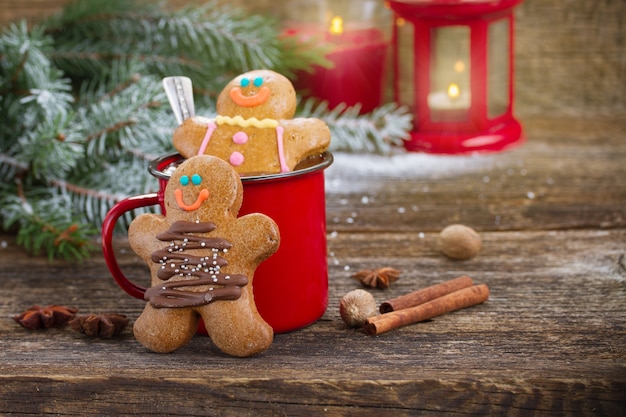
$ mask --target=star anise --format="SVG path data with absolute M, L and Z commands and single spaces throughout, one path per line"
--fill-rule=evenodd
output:
M 78 316 L 68 323 L 73 329 L 90 337 L 110 338 L 119 334 L 125 329 L 129 322 L 129 319 L 124 315 L 112 313 L 108 313 L 104 314 L 95 314 Z
M 390 267 L 384 267 L 373 270 L 362 270 L 352 275 L 352 277 L 360 281 L 365 286 L 373 288 L 379 288 L 383 289 L 388 288 L 390 283 L 396 281 L 399 277 L 400 271 Z
M 69 307 L 56 305 L 50 305 L 46 307 L 42 307 L 38 305 L 34 305 L 18 315 L 13 317 L 14 320 L 25 328 L 34 329 L 57 327 L 63 326 L 76 315 L 77 309 Z

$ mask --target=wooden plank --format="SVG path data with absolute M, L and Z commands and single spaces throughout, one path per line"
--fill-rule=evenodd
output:
M 597 227 L 598 228 L 626 227 L 626 149 L 623 145 L 626 128 L 626 120 L 601 118 L 582 120 L 529 118 L 525 123 L 527 139 L 523 145 L 506 153 L 463 156 L 451 156 L 416 154 L 401 154 L 390 157 L 379 157 L 356 155 L 337 155 L 335 165 L 328 169 L 327 177 L 329 225 L 330 231 L 365 230 L 371 231 L 396 230 L 411 230 L 417 232 L 439 231 L 448 224 L 460 222 L 481 230 L 560 229 Z
M 599 231 L 483 232 L 485 245 L 479 257 L 467 262 L 451 262 L 435 250 L 436 234 L 384 233 L 373 240 L 371 233 L 339 234 L 328 242 L 337 262 L 331 266 L 330 306 L 321 321 L 301 331 L 278 335 L 269 351 L 258 357 L 244 360 L 228 357 L 217 351 L 206 337 L 196 337 L 190 344 L 171 355 L 149 354 L 127 332 L 120 340 L 89 340 L 68 329 L 33 332 L 22 329 L 10 320 L 0 321 L 0 378 L 3 386 L 0 411 L 67 413 L 78 408 L 97 415 L 112 411 L 164 413 L 166 409 L 176 415 L 182 397 L 190 400 L 186 415 L 201 415 L 211 408 L 230 416 L 251 408 L 260 415 L 326 412 L 337 416 L 349 409 L 355 415 L 378 415 L 381 411 L 403 416 L 421 412 L 442 415 L 459 409 L 463 413 L 522 413 L 528 407 L 549 412 L 599 412 L 608 416 L 626 408 L 622 395 L 626 382 L 626 317 L 622 314 L 626 299 L 624 252 L 625 230 Z M 492 296 L 486 304 L 372 338 L 360 331 L 345 329 L 338 315 L 338 298 L 358 284 L 349 276 L 356 269 L 391 264 L 404 272 L 389 291 L 373 290 L 377 302 L 464 273 L 490 285 Z M 56 302 L 78 306 L 83 312 L 118 311 L 137 317 L 144 303 L 123 295 L 108 276 L 102 260 L 94 258 L 78 269 L 59 262 L 49 266 L 40 258 L 7 257 L 2 255 L 3 297 L 2 316 L 7 318 L 32 302 Z M 127 252 L 124 265 L 139 268 Z M 15 246 L 7 237 L 7 252 Z M 161 399 L 145 403 L 146 396 Z
M 59 381 L 31 378 L 20 381 L 20 387 L 29 384 L 30 391 L 18 400 L 24 413 L 73 415 L 79 410 L 86 415 L 129 415 L 138 411 L 143 415 L 175 415 L 198 416 L 214 415 L 235 416 L 317 415 L 342 416 L 347 412 L 355 416 L 381 416 L 444 415 L 452 413 L 456 415 L 485 415 L 504 414 L 512 416 L 527 415 L 529 409 L 538 410 L 544 415 L 618 415 L 625 410 L 607 394 L 626 387 L 617 385 L 588 384 L 584 381 L 575 381 L 576 389 L 572 392 L 573 381 L 557 380 L 544 383 L 540 380 L 532 387 L 520 389 L 520 379 L 512 378 L 508 380 L 477 382 L 431 379 L 427 378 L 417 382 L 403 381 L 332 380 L 321 383 L 310 381 L 272 380 L 272 387 L 262 381 L 215 379 L 153 379 L 149 381 L 152 389 L 148 397 L 131 379 L 123 377 L 93 377 L 87 379 Z M 11 390 L 15 384 L 9 383 L 6 388 Z M 104 411 L 100 404 L 110 404 Z
M 85 414 L 284 415 L 434 415 L 465 414 L 622 415 L 626 410 L 623 394 L 626 387 L 626 249 L 624 161 L 626 124 L 622 119 L 570 120 L 533 118 L 527 122 L 528 143 L 508 152 L 489 155 L 447 157 L 417 154 L 390 157 L 364 157 L 366 169 L 354 169 L 352 156 L 339 156 L 327 176 L 329 275 L 329 307 L 319 322 L 299 331 L 277 335 L 269 350 L 256 358 L 232 358 L 218 351 L 207 337 L 199 336 L 171 355 L 149 353 L 136 342 L 129 328 L 120 338 L 108 340 L 89 339 L 67 328 L 34 332 L 19 327 L 11 317 L 33 304 L 63 304 L 79 308 L 81 313 L 119 312 L 136 320 L 145 303 L 125 295 L 112 280 L 99 253 L 79 265 L 28 256 L 15 244 L 15 236 L 0 235 L 0 415 Z M 480 305 L 370 338 L 361 330 L 346 329 L 338 314 L 339 297 L 360 285 L 351 276 L 355 271 L 392 265 L 403 272 L 388 290 L 371 290 L 377 303 L 459 275 L 467 275 L 491 288 L 490 300 Z M 437 249 L 438 230 L 455 220 L 474 226 L 484 240 L 478 257 L 462 262 L 447 259 Z M 132 279 L 147 283 L 147 268 L 132 252 L 123 237 L 114 245 L 123 269 Z M 506 213 L 495 225 L 494 214 Z
M 623 93 L 623 87 L 626 83 L 626 65 L 623 40 L 626 36 L 624 21 L 626 2 L 603 0 L 591 2 L 577 1 L 573 2 L 526 0 L 516 9 L 516 100 L 519 110 L 527 114 L 544 114 L 549 111 L 562 114 L 577 115 L 612 113 L 617 116 L 626 112 L 626 100 Z
M 37 23 L 62 9 L 71 0 L 0 0 L 0 25 L 3 25 L 25 19 L 30 23 Z

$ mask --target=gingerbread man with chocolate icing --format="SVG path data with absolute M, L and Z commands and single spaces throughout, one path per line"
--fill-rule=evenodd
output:
M 253 297 L 252 282 L 256 267 L 279 248 L 279 231 L 274 221 L 263 214 L 255 213 L 237 217 L 242 202 L 243 190 L 239 175 L 229 164 L 216 157 L 202 155 L 189 158 L 174 171 L 165 190 L 164 197 L 166 215 L 143 214 L 134 219 L 129 228 L 129 239 L 132 249 L 146 262 L 151 272 L 151 286 L 145 293 L 146 307 L 134 325 L 134 333 L 137 340 L 150 350 L 157 352 L 170 352 L 186 344 L 194 335 L 201 317 L 213 343 L 221 350 L 230 355 L 244 357 L 262 352 L 272 344 L 273 330 L 258 313 Z
M 292 171 L 298 163 L 310 156 L 322 153 L 327 149 L 330 143 L 330 132 L 328 127 L 323 121 L 313 118 L 293 118 L 296 108 L 296 94 L 292 84 L 286 77 L 269 70 L 255 70 L 243 74 L 230 81 L 220 94 L 217 101 L 217 115 L 215 120 L 197 116 L 187 119 L 176 129 L 173 138 L 174 147 L 186 158 L 196 155 L 207 154 L 216 156 L 230 163 L 240 175 L 276 173 Z

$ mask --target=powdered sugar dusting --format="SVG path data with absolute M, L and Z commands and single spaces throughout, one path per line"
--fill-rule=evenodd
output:
M 495 157 L 491 154 L 449 155 L 437 155 L 421 153 L 407 152 L 389 155 L 367 154 L 353 154 L 340 152 L 334 154 L 334 162 L 326 171 L 327 188 L 332 191 L 343 189 L 345 181 L 355 177 L 363 178 L 374 177 L 378 179 L 385 178 L 404 178 L 411 179 L 444 177 L 477 171 L 492 165 Z
M 388 156 L 373 154 L 360 154 L 338 153 L 334 154 L 334 162 L 328 170 L 329 175 L 338 175 L 347 170 L 353 174 L 392 177 L 430 177 L 439 174 L 459 173 L 484 168 L 486 164 L 491 164 L 493 160 L 493 155 L 487 155 L 475 154 L 464 156 L 437 155 L 407 152 L 395 154 Z

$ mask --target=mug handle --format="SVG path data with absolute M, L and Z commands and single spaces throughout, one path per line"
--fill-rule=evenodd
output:
M 146 289 L 130 281 L 121 270 L 114 253 L 112 239 L 116 223 L 119 218 L 127 212 L 138 208 L 151 206 L 160 204 L 161 200 L 159 193 L 149 193 L 125 198 L 114 205 L 104 218 L 101 234 L 102 238 L 102 248 L 105 260 L 111 274 L 119 286 L 130 295 L 136 298 L 143 300 Z

